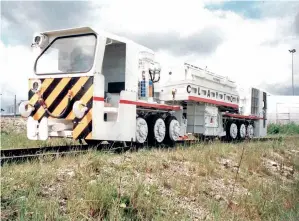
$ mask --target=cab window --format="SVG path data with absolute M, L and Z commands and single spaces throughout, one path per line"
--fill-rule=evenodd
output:
M 48 74 L 63 73 L 67 73 L 88 72 L 92 68 L 94 60 L 96 45 L 96 36 L 93 34 L 89 34 L 87 35 L 82 35 L 61 37 L 55 38 L 52 42 L 37 59 L 35 69 L 36 74 Z

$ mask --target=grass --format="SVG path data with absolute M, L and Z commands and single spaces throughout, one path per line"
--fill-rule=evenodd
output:
M 7 133 L 6 131 L 1 131 L 1 149 L 23 148 L 42 147 L 50 146 L 63 145 L 71 145 L 78 144 L 78 142 L 76 142 L 70 139 L 65 138 L 61 138 L 57 139 L 58 138 L 52 138 L 46 141 L 39 141 L 29 140 L 25 134 L 14 132 Z
M 39 141 L 29 140 L 26 135 L 25 130 L 25 128 L 17 128 L 20 130 L 16 130 L 17 126 L 12 123 L 5 123 L 8 119 L 4 118 L 1 119 L 1 124 L 5 124 L 5 126 L 1 127 L 1 149 L 23 148 L 42 147 L 50 146 L 63 145 L 73 145 L 78 144 L 80 143 L 71 139 L 63 138 L 50 138 L 46 141 Z M 20 118 L 16 118 L 19 120 L 20 122 Z
M 279 134 L 292 135 L 299 134 L 299 124 L 292 123 L 286 124 L 276 124 L 272 123 L 270 124 L 269 124 L 267 129 L 269 134 Z
M 189 147 L 178 146 L 170 149 L 142 149 L 137 152 L 128 152 L 121 154 L 106 153 L 91 150 L 85 154 L 54 158 L 46 157 L 18 164 L 6 164 L 1 169 L 1 220 L 204 220 L 299 220 L 299 135 L 287 138 L 283 136 L 279 140 L 263 142 L 248 142 L 233 144 L 215 142 L 211 144 L 195 144 Z M 7 126 L 1 133 L 2 148 L 69 144 L 70 141 L 62 139 L 44 142 L 28 141 L 24 133 L 15 131 Z M 240 158 L 243 151 L 243 156 L 239 168 Z
M 231 144 L 216 143 L 210 144 L 197 144 L 190 147 L 178 147 L 170 149 L 143 149 L 137 152 L 127 152 L 122 155 L 92 151 L 85 154 L 55 158 L 43 158 L 20 164 L 11 164 L 2 166 L 1 187 L 1 220 L 8 220 L 178 220 L 289 220 L 299 220 L 299 137 L 277 141 Z M 243 149 L 244 153 L 237 179 L 235 177 Z

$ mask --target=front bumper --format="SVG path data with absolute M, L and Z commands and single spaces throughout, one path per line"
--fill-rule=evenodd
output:
M 47 117 L 43 117 L 40 122 L 36 120 L 34 120 L 34 118 L 30 116 L 27 121 L 27 138 L 31 140 L 46 140 L 50 137 L 65 137 L 72 138 L 72 132 L 73 124 L 71 121 L 60 119 L 48 119 Z

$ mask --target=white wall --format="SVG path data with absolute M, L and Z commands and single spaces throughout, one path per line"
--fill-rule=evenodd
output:
M 272 122 L 275 123 L 287 123 L 291 121 L 293 121 L 297 123 L 299 123 L 299 96 L 278 96 L 272 95 L 267 97 L 268 101 L 268 123 Z

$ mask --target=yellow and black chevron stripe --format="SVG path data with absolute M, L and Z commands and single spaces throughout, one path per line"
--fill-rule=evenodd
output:
M 79 121 L 80 120 L 75 119 L 73 130 L 73 139 L 91 139 L 92 137 L 91 132 L 92 134 L 92 107 L 90 110 L 85 113 L 84 117 Z
M 63 114 L 63 115 L 58 118 L 63 119 L 73 120 L 74 124 L 73 133 L 73 139 L 82 139 L 91 138 L 92 124 L 92 114 L 91 116 L 92 109 L 93 87 L 93 77 L 87 76 L 83 77 L 54 78 L 40 79 L 42 83 L 41 88 L 39 94 L 33 93 L 30 89 L 28 94 L 30 103 L 34 105 L 35 109 L 31 115 L 34 119 L 40 121 L 43 117 L 47 117 L 52 118 L 45 110 L 38 101 L 40 96 L 44 100 L 49 112 L 53 115 L 57 116 Z M 76 119 L 72 109 L 74 102 L 80 100 L 87 106 L 89 110 L 82 119 Z M 68 96 L 69 91 L 71 94 L 71 100 L 68 106 Z

